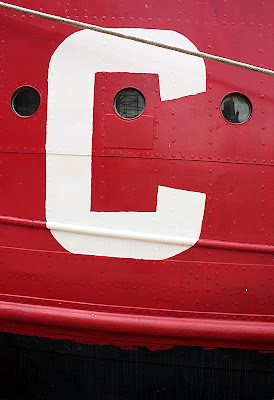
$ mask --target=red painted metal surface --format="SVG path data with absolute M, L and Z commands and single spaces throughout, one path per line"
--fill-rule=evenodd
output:
M 109 312 L 80 310 L 50 306 L 23 304 L 5 301 L 0 303 L 0 318 L 4 321 L 15 321 L 19 326 L 23 323 L 23 326 L 30 324 L 41 330 L 46 327 L 47 331 L 70 330 L 72 327 L 80 333 L 78 337 L 85 337 L 89 331 L 93 331 L 102 332 L 115 340 L 115 335 L 127 335 L 137 343 L 140 336 L 149 338 L 148 344 L 160 342 L 167 338 L 174 343 L 172 344 L 186 342 L 190 339 L 199 345 L 204 342 L 211 343 L 230 343 L 237 342 L 240 346 L 252 344 L 252 348 L 264 348 L 266 345 L 271 346 L 274 332 L 273 325 L 266 322 L 254 321 L 228 321 L 224 320 L 220 323 L 215 319 L 203 317 L 187 318 L 183 315 L 179 318 L 167 316 L 163 317 Z
M 121 119 L 118 119 L 116 115 L 112 114 L 105 114 L 105 128 L 104 147 L 109 148 L 129 148 L 148 149 L 152 148 L 153 127 L 154 125 L 153 116 L 143 115 L 139 118 L 131 120 L 126 121 Z M 113 131 L 117 132 L 117 135 L 113 136 Z M 127 134 L 130 130 L 130 136 Z
M 158 76 L 148 74 L 100 73 L 96 74 L 95 93 L 93 149 L 92 211 L 155 211 L 158 185 L 206 193 L 207 197 L 201 236 L 196 246 L 170 259 L 162 261 L 146 261 L 75 255 L 65 251 L 45 227 L 45 155 L 48 65 L 53 52 L 65 38 L 77 29 L 0 9 L 1 44 L 0 95 L 1 140 L 0 147 L 0 277 L 0 330 L 54 337 L 66 337 L 90 343 L 144 344 L 156 348 L 177 344 L 273 349 L 273 258 L 272 254 L 273 154 L 272 122 L 273 78 L 206 60 L 207 76 L 207 92 L 167 102 L 160 102 Z M 256 1 L 233 5 L 212 1 L 205 3 L 172 2 L 167 6 L 165 1 L 147 2 L 106 2 L 82 0 L 77 7 L 69 2 L 37 2 L 25 0 L 19 5 L 107 27 L 136 27 L 174 30 L 188 37 L 200 50 L 245 62 L 271 68 L 271 1 L 259 5 Z M 129 149 L 123 143 L 118 149 L 118 135 L 110 145 L 106 143 L 108 119 L 116 116 L 112 106 L 115 93 L 126 87 L 137 87 L 146 97 L 145 115 L 154 118 L 151 149 L 141 143 Z M 233 125 L 223 119 L 219 105 L 228 92 L 241 92 L 251 100 L 253 111 L 250 120 L 242 125 Z M 41 106 L 33 117 L 21 118 L 12 111 L 10 101 L 15 89 L 25 85 L 35 86 L 41 96 Z M 117 117 L 116 126 L 123 122 Z

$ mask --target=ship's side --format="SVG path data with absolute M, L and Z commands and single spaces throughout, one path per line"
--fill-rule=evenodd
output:
M 192 398 L 202 398 L 202 393 L 194 390 L 202 370 L 217 369 L 216 382 L 224 379 L 220 369 L 231 370 L 231 389 L 218 398 L 258 398 L 258 391 L 264 390 L 271 399 L 270 366 L 273 348 L 273 173 L 273 76 L 199 57 L 193 56 L 103 33 L 0 8 L 1 44 L 0 87 L 1 91 L 0 204 L 0 329 L 3 360 L 8 348 L 20 359 L 39 365 L 39 358 L 46 348 L 56 355 L 54 363 L 57 369 L 67 361 L 76 376 L 75 357 L 115 361 L 109 369 L 112 373 L 125 362 L 130 366 L 125 379 L 139 371 L 137 365 L 152 362 L 162 380 L 168 373 L 179 384 L 173 395 L 195 393 Z M 270 0 L 258 6 L 256 0 L 246 3 L 173 1 L 168 6 L 164 1 L 116 2 L 85 1 L 38 4 L 32 0 L 24 0 L 19 6 L 110 29 L 114 32 L 184 48 L 188 51 L 209 53 L 263 68 L 272 69 L 271 40 L 272 28 Z M 155 378 L 150 391 L 148 382 L 139 376 L 140 387 L 146 388 L 142 398 L 154 398 L 159 381 Z M 28 89 L 36 111 L 29 116 L 20 98 Z M 124 106 L 129 96 L 138 100 L 137 114 L 132 116 Z M 182 377 L 189 373 L 193 367 L 196 375 L 188 389 Z M 221 386 L 208 389 L 208 398 L 217 398 Z M 122 384 L 117 393 L 131 399 L 127 385 Z M 116 380 L 113 374 L 109 389 L 98 400 L 113 392 Z M 160 397 L 169 396 L 162 384 Z M 237 378 L 241 365 L 246 375 Z M 92 382 L 85 393 L 95 390 Z M 256 381 L 255 389 L 245 383 Z M 88 367 L 83 360 L 81 367 L 86 371 Z

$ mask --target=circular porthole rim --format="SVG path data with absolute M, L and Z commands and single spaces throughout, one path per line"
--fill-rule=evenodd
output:
M 253 114 L 253 106 L 251 101 L 248 96 L 241 92 L 237 91 L 233 91 L 231 92 L 227 92 L 227 94 L 223 97 L 221 101 L 219 110 L 222 117 L 226 122 L 234 126 L 242 125 L 243 124 L 247 123 L 251 118 Z M 232 122 L 225 118 L 222 112 L 222 108 L 221 110 L 222 104 L 223 102 L 226 97 L 230 95 L 236 95 L 234 94 L 240 95 L 247 99 L 247 101 L 250 107 L 250 113 L 248 117 L 248 118 L 241 122 L 235 123 L 236 122 Z
M 11 98 L 10 104 L 12 110 L 15 115 L 21 118 L 30 118 L 34 116 L 39 110 L 41 105 L 41 94 L 38 89 L 34 86 L 33 86 L 26 84 L 27 85 L 20 86 L 12 93 Z M 39 105 L 37 109 L 33 114 L 29 115 L 21 115 L 15 110 L 14 105 L 14 101 L 17 96 L 20 92 L 24 90 L 25 89 L 33 89 L 38 93 L 39 97 Z
M 113 107 L 116 115 L 124 121 L 132 121 L 137 119 L 141 117 L 143 114 L 145 110 L 146 106 L 146 99 L 144 95 L 140 90 L 135 87 L 133 87 L 129 86 L 121 89 L 115 94 L 113 102 Z M 122 91 L 126 91 L 127 90 L 132 90 L 137 92 L 143 97 L 144 101 L 144 108 L 140 114 L 136 116 L 131 118 L 127 118 L 120 115 L 116 107 L 116 101 L 115 101 L 117 97 Z

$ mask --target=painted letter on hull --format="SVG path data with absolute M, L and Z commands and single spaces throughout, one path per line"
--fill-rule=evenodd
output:
M 90 345 L 113 345 L 129 348 L 144 346 L 154 350 L 162 350 L 177 345 L 273 350 L 273 248 L 272 244 L 273 200 L 273 140 L 272 129 L 273 77 L 257 72 L 89 30 L 82 30 L 75 21 L 107 27 L 115 31 L 225 58 L 272 69 L 270 0 L 259 4 L 254 0 L 230 4 L 214 0 L 196 3 L 184 1 L 88 1 L 68 2 L 48 0 L 41 11 L 54 16 L 50 20 L 0 7 L 1 33 L 0 60 L 1 118 L 0 129 L 0 314 L 1 332 L 65 339 Z M 124 118 L 121 92 L 141 100 L 129 118 Z M 21 0 L 20 5 L 29 9 L 41 10 L 34 0 Z M 71 19 L 69 24 L 58 22 L 56 16 Z
M 94 94 L 95 73 L 103 71 L 159 74 L 159 80 L 161 101 L 167 101 L 204 92 L 206 88 L 206 71 L 203 59 L 115 37 L 92 31 L 82 30 L 71 35 L 56 49 L 50 61 L 48 83 L 48 101 L 46 155 L 47 164 L 46 177 L 46 212 L 47 226 L 55 238 L 64 248 L 72 253 L 125 258 L 156 260 L 165 259 L 185 251 L 196 243 L 200 235 L 205 203 L 205 194 L 201 193 L 162 186 L 158 186 L 157 203 L 156 212 L 91 212 L 92 146 Z M 114 29 L 125 33 L 193 50 L 198 50 L 186 37 L 173 31 L 142 29 Z

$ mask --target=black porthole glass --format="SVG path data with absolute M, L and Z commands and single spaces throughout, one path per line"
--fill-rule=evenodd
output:
M 11 105 L 14 112 L 18 115 L 22 117 L 28 117 L 34 114 L 38 109 L 40 105 L 40 96 L 37 90 L 32 87 L 26 86 L 27 87 L 22 87 L 17 90 L 16 91 L 13 95 L 11 101 Z
M 136 89 L 132 88 L 128 88 L 122 90 L 116 94 L 114 101 L 114 108 L 117 114 L 123 118 L 132 119 L 137 117 L 143 113 L 145 106 L 145 99 L 142 93 Z
M 226 120 L 234 124 L 240 124 L 246 122 L 250 118 L 252 111 L 252 106 L 250 100 L 244 95 L 240 93 L 229 93 L 222 101 L 221 106 L 221 110 L 222 114 Z

